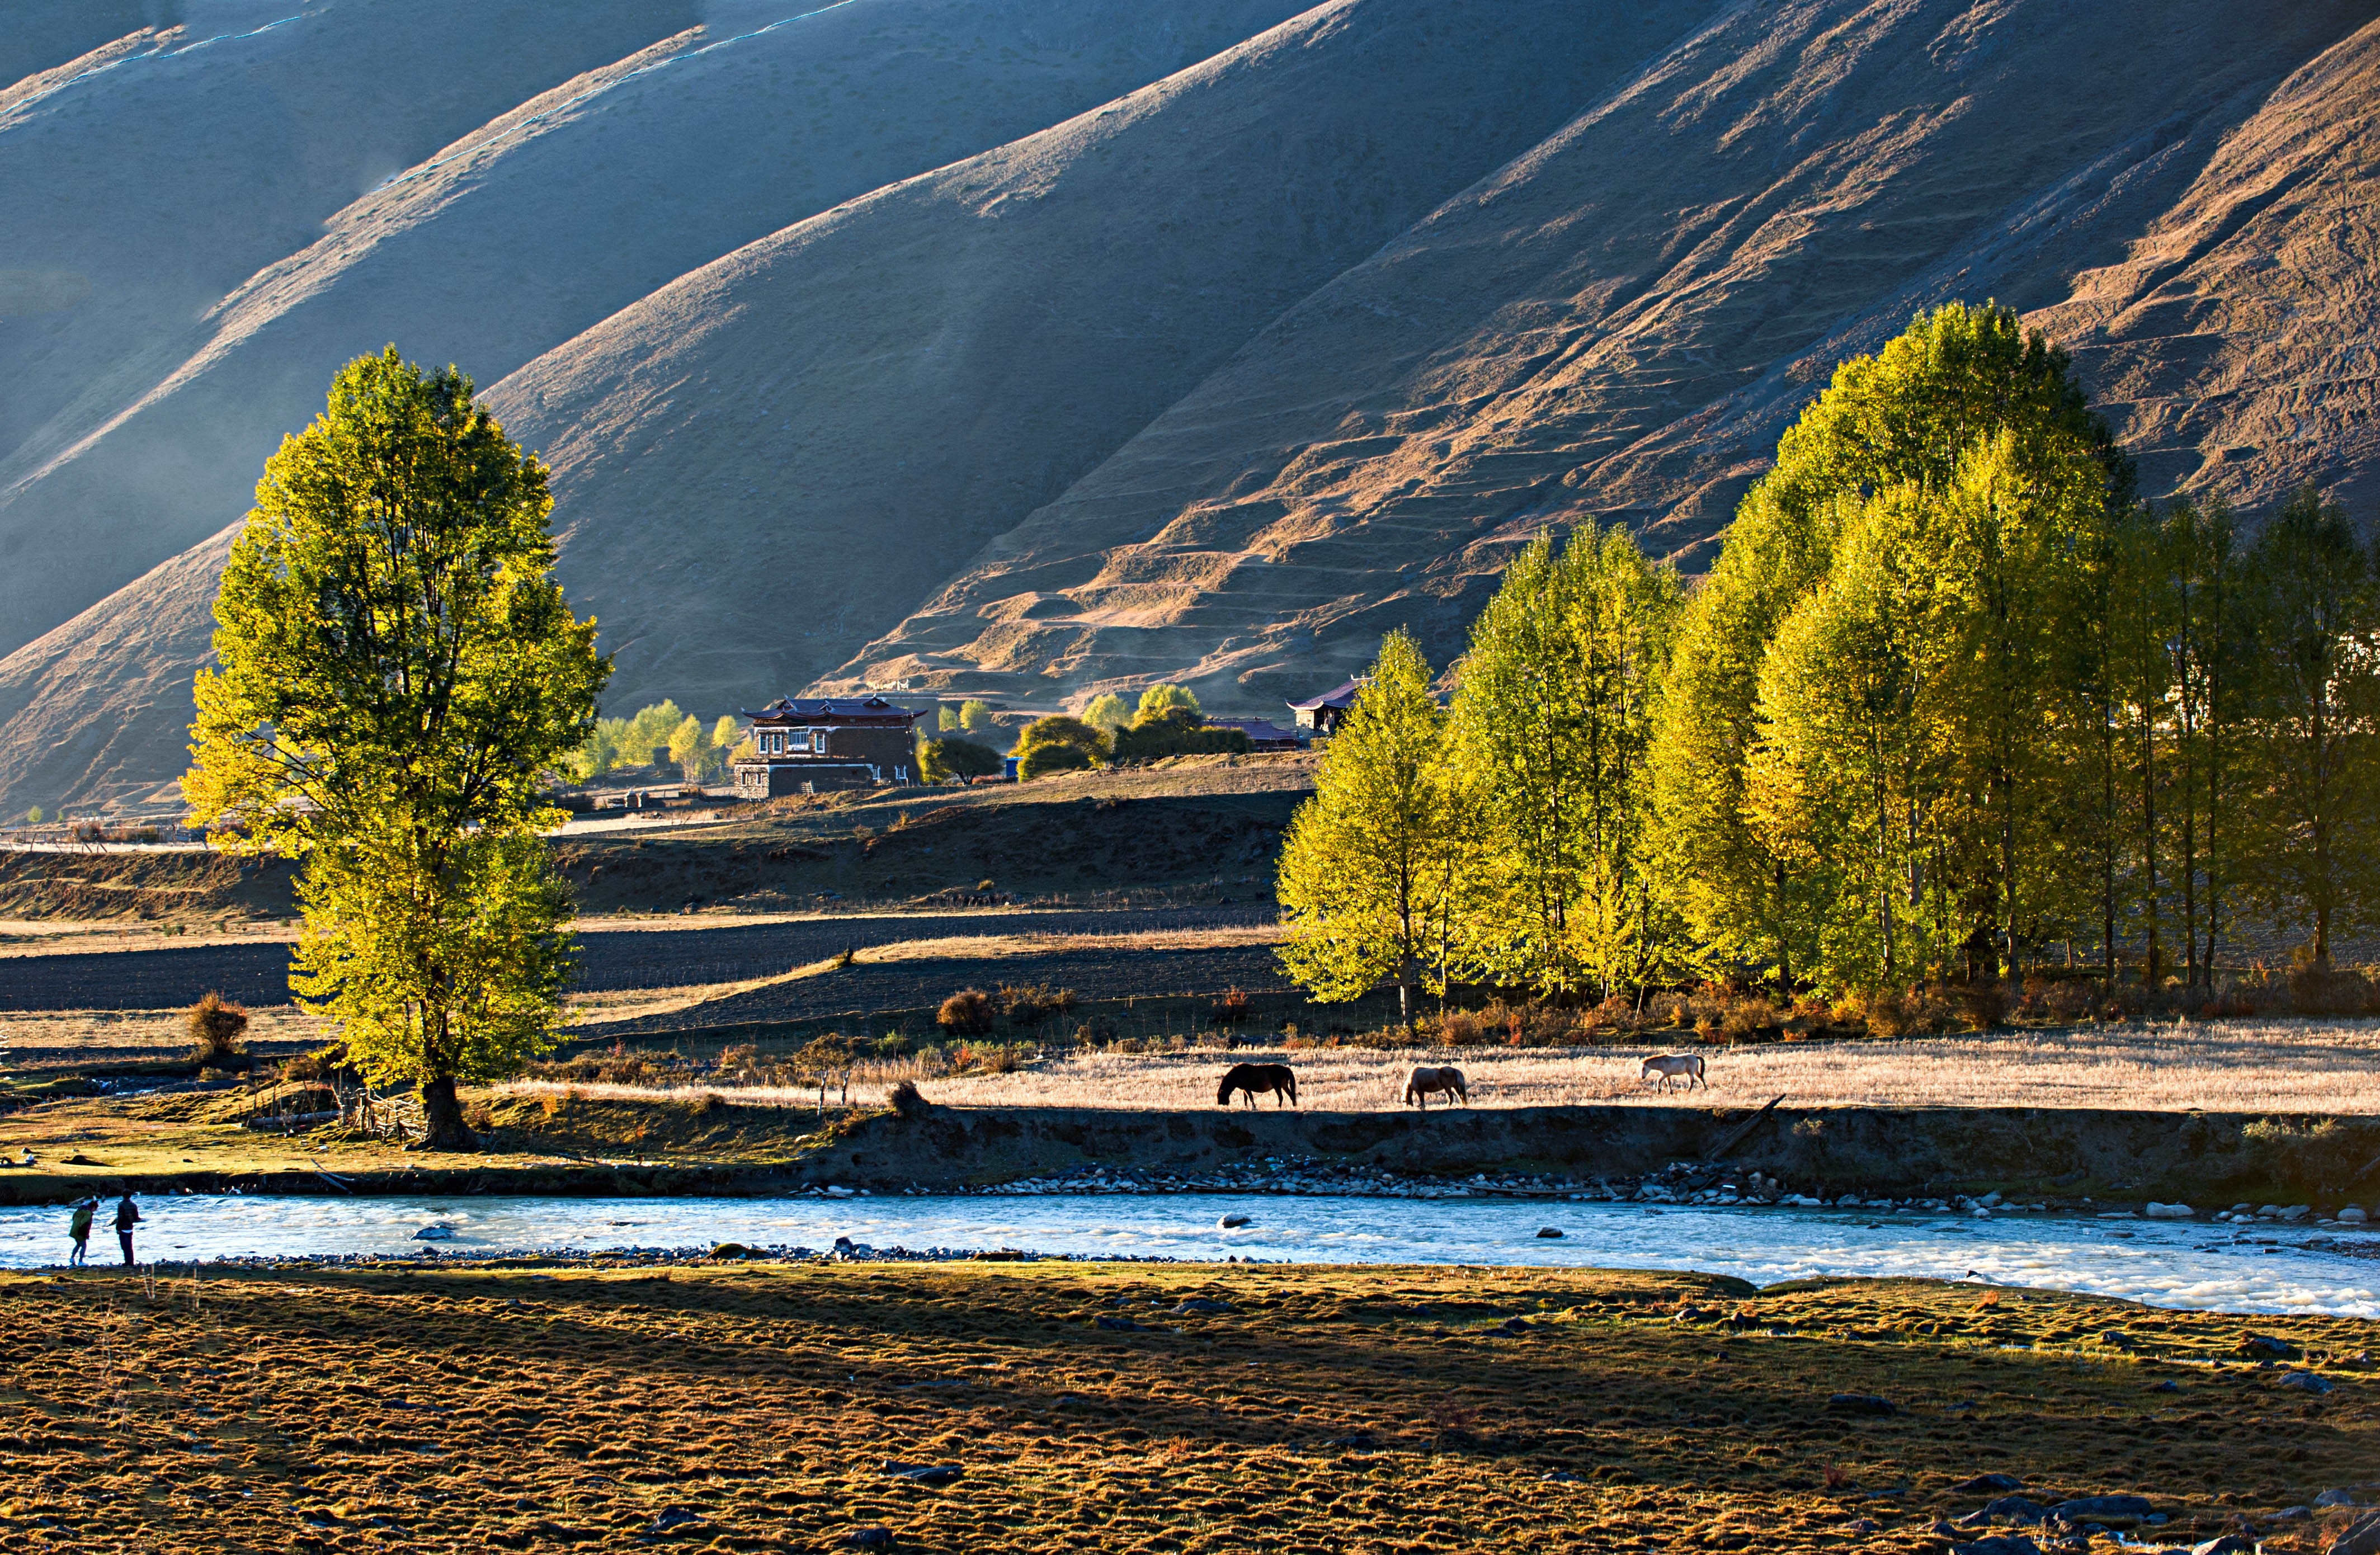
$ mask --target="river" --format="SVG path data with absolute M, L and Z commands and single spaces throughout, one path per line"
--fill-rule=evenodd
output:
M 1949 1215 L 1673 1207 L 1484 1199 L 1416 1201 L 1324 1196 L 1115 1194 L 1093 1196 L 893 1196 L 781 1198 L 334 1197 L 190 1196 L 145 1200 L 140 1256 L 165 1262 L 315 1256 L 691 1248 L 731 1240 L 762 1246 L 830 1248 L 838 1237 L 881 1248 L 1012 1248 L 1093 1257 L 1695 1270 L 1767 1283 L 1805 1277 L 1857 1275 L 1961 1279 L 2113 1295 L 2175 1308 L 2380 1317 L 2380 1232 L 2005 1215 L 1986 1221 Z M 55 1208 L 0 1209 L 0 1267 L 33 1268 L 63 1261 L 67 1211 Z M 94 1265 L 116 1257 L 104 1205 L 91 1251 Z M 453 1227 L 452 1240 L 426 1245 L 414 1234 L 433 1223 Z M 1245 1215 L 1251 1223 L 1226 1231 L 1222 1218 Z

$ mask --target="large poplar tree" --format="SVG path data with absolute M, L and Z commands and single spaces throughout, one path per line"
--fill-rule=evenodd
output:
M 1409 1026 L 1418 1019 L 1417 993 L 1425 988 L 1445 992 L 1451 925 L 1464 917 L 1473 883 L 1475 820 L 1463 778 L 1448 749 L 1445 715 L 1431 695 L 1429 668 L 1414 636 L 1402 630 L 1387 636 L 1367 681 L 1328 746 L 1314 796 L 1298 806 L 1284 839 L 1277 882 L 1285 938 L 1278 954 L 1290 978 L 1326 1002 L 1353 1000 L 1387 982 L 1399 990 L 1401 1018 Z
M 2249 884 L 2277 920 L 2307 932 L 2313 970 L 2329 972 L 2338 934 L 2380 916 L 2380 583 L 2373 558 L 2340 506 L 2309 488 L 2294 496 L 2257 534 L 2246 569 L 2259 588 L 2254 716 L 2262 734 L 2250 751 L 2261 767 Z
M 1844 361 L 1827 388 L 1780 440 L 1775 467 L 1745 494 L 1718 560 L 1689 602 L 1667 676 L 1651 756 L 1664 872 L 1684 917 L 1714 959 L 1796 981 L 1815 956 L 1827 882 L 1797 869 L 1761 832 L 1748 786 L 1752 756 L 1760 740 L 1760 677 L 1769 647 L 1788 617 L 1829 572 L 1842 519 L 1887 488 L 1911 486 L 1927 502 L 1946 494 L 1978 441 L 2006 431 L 2017 475 L 2033 480 L 2080 458 L 2095 470 L 2103 502 L 2119 506 L 2131 501 L 2132 470 L 2073 380 L 2067 356 L 2024 330 L 2011 310 L 1951 303 L 1920 317 L 1878 353 Z
M 610 663 L 594 650 L 594 622 L 575 620 L 553 579 L 546 470 L 477 405 L 470 381 L 453 369 L 426 374 L 392 348 L 350 363 L 334 381 L 325 412 L 271 457 L 216 599 L 215 668 L 199 673 L 188 800 L 220 847 L 298 858 L 303 924 L 291 980 L 304 1005 L 332 1018 L 353 1061 L 373 1083 L 419 1086 L 433 1146 L 469 1145 L 455 1084 L 500 1076 L 555 1041 L 558 994 L 569 968 L 569 895 L 539 833 L 560 818 L 540 795 L 552 773 L 588 736 Z
M 1480 979 L 1558 995 L 1593 985 L 1605 994 L 1634 985 L 1670 952 L 1645 854 L 1651 808 L 1645 757 L 1655 706 L 1682 593 L 1673 570 L 1648 562 L 1626 530 L 1588 523 L 1560 546 L 1542 537 L 1520 553 L 1475 625 L 1452 706 L 1456 744 L 1484 808 L 1486 860 L 1493 903 L 1470 926 L 1466 956 Z

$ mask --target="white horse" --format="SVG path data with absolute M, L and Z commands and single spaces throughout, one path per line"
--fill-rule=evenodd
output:
M 1687 1078 L 1690 1089 L 1696 1083 L 1708 1089 L 1705 1075 L 1706 1061 L 1701 1055 L 1676 1054 L 1647 1057 L 1644 1060 L 1640 1073 L 1640 1084 L 1658 1075 L 1666 1090 L 1671 1080 L 1682 1076 Z
M 1462 1071 L 1452 1066 L 1438 1067 L 1422 1066 L 1413 1069 L 1403 1099 L 1426 1110 L 1428 1095 L 1435 1093 L 1447 1094 L 1451 1099 L 1458 1096 L 1467 1106 L 1468 1099 L 1466 1080 Z

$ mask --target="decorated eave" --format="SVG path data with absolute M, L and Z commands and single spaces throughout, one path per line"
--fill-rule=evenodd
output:
M 868 726 L 906 727 L 914 723 L 917 714 L 875 695 L 863 698 L 831 698 L 812 699 L 776 699 L 757 711 L 744 711 L 743 714 L 757 727 Z

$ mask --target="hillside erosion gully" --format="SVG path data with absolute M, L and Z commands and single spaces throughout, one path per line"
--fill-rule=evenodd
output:
M 1330 1184 L 1339 1168 L 1425 1186 L 1488 1174 L 1502 1181 L 1465 1188 L 1483 1193 L 1682 1194 L 1723 1181 L 1746 1184 L 1745 1197 L 2002 1193 L 2075 1207 L 2188 1202 L 2202 1210 L 2239 1199 L 2367 1203 L 2380 1189 L 2380 1119 L 2064 1109 L 1767 1109 L 1590 1106 L 1370 1112 L 926 1107 L 910 1114 L 868 1113 L 806 1139 L 793 1137 L 808 1113 L 786 1110 L 785 1153 L 765 1160 L 480 1166 L 469 1154 L 425 1155 L 400 1170 L 189 1172 L 66 1181 L 33 1172 L 0 1173 L 0 1202 L 41 1204 L 99 1191 L 611 1196 L 776 1196 L 826 1186 L 874 1190 L 978 1191 L 1103 1168 L 1122 1175 L 1181 1179 L 1228 1173 L 1232 1182 L 1176 1182 L 1184 1189 L 1366 1191 L 1362 1184 Z

